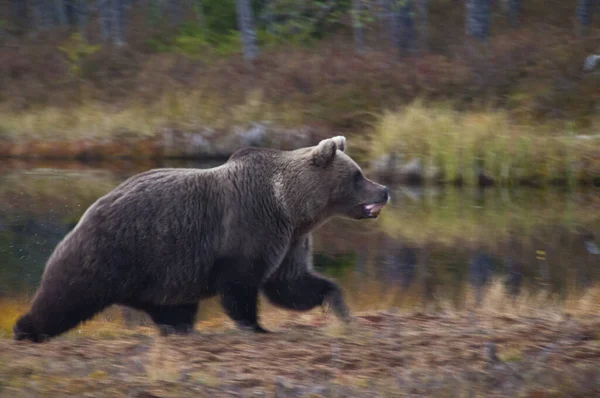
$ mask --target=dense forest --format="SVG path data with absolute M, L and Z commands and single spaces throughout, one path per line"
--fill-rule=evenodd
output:
M 118 105 L 153 102 L 167 93 L 202 89 L 218 95 L 221 103 L 238 104 L 250 89 L 259 89 L 262 101 L 305 109 L 302 118 L 340 128 L 365 119 L 361 115 L 421 98 L 450 101 L 462 108 L 483 105 L 501 107 L 526 118 L 569 119 L 589 128 L 597 112 L 600 90 L 597 68 L 600 38 L 594 13 L 600 14 L 598 1 L 486 0 L 46 0 L 1 0 L 0 5 L 0 110 L 18 112 L 41 106 L 67 106 L 88 101 Z
M 55 28 L 66 27 L 77 29 L 84 35 L 94 21 L 100 26 L 101 41 L 121 46 L 128 43 L 135 17 L 141 15 L 144 23 L 155 26 L 167 24 L 174 30 L 195 28 L 197 35 L 204 35 L 208 41 L 225 40 L 225 36 L 240 35 L 246 58 L 255 58 L 259 52 L 259 34 L 264 33 L 272 39 L 281 39 L 294 37 L 298 39 L 321 38 L 347 25 L 351 26 L 357 53 L 365 50 L 365 29 L 371 29 L 375 23 L 389 28 L 388 35 L 394 47 L 403 52 L 409 52 L 419 47 L 427 48 L 427 37 L 430 9 L 439 5 L 464 8 L 464 22 L 466 35 L 481 41 L 488 41 L 493 13 L 504 13 L 506 21 L 513 29 L 520 26 L 522 5 L 520 0 L 460 0 L 456 1 L 404 0 L 308 0 L 298 2 L 287 0 L 158 0 L 8 0 L 10 10 L 3 21 L 3 27 L 8 32 L 19 35 L 23 34 L 36 35 Z M 579 0 L 575 2 L 548 2 L 547 8 L 555 8 L 558 4 L 562 11 L 567 11 L 570 3 L 580 34 L 591 25 L 593 11 L 597 6 L 595 0 Z M 543 2 L 538 2 L 541 15 L 548 12 L 541 6 Z M 563 14 L 564 20 L 572 20 L 567 14 Z

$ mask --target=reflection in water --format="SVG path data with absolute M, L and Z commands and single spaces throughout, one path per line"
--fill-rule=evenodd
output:
M 507 275 L 505 281 L 507 291 L 510 295 L 514 297 L 519 295 L 521 291 L 522 275 L 522 264 L 517 260 L 515 260 L 513 256 L 509 254 L 506 260 Z
M 402 245 L 398 240 L 394 240 L 387 237 L 386 244 L 381 253 L 381 279 L 394 283 L 399 283 L 402 288 L 406 289 L 415 281 L 417 268 L 417 254 L 413 248 Z
M 471 260 L 469 264 L 470 283 L 471 283 L 475 291 L 476 297 L 476 304 L 480 306 L 483 296 L 483 289 L 490 280 L 492 271 L 492 259 L 490 255 L 483 253 L 477 253 Z
M 472 286 L 478 306 L 484 299 L 485 287 L 494 279 L 501 279 L 510 295 L 518 295 L 524 287 L 531 289 L 547 288 L 552 292 L 561 294 L 569 290 L 583 291 L 597 281 L 600 273 L 600 251 L 596 239 L 600 226 L 600 196 L 597 190 L 572 193 L 520 189 L 512 191 L 506 189 L 468 190 L 438 189 L 396 189 L 389 209 L 384 210 L 379 220 L 358 222 L 336 219 L 324 225 L 315 235 L 315 268 L 340 282 L 350 297 L 350 301 L 362 308 L 380 305 L 386 296 L 394 296 L 394 303 L 405 302 L 411 296 L 410 305 L 425 305 L 443 299 L 458 304 L 464 302 L 466 286 Z M 89 205 L 139 169 L 120 170 L 47 170 L 43 172 L 15 170 L 5 170 L 0 176 L 0 296 L 30 297 L 39 282 L 45 262 L 56 245 L 75 224 Z M 126 323 L 139 323 L 136 312 L 126 312 Z M 180 164 L 163 164 L 160 166 L 180 166 Z

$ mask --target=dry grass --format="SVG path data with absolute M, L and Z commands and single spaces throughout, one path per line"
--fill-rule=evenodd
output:
M 12 338 L 12 333 L 13 327 L 18 318 L 28 310 L 28 303 L 24 300 L 20 300 L 3 298 L 0 302 L 0 338 Z
M 430 106 L 418 101 L 395 112 L 385 112 L 375 126 L 371 142 L 371 156 L 375 158 L 388 153 L 403 154 L 407 159 L 420 158 L 426 167 L 440 169 L 446 182 L 462 181 L 470 185 L 477 184 L 477 166 L 481 167 L 485 173 L 503 185 L 510 185 L 523 180 L 536 181 L 543 183 L 558 181 L 576 182 L 581 181 L 590 181 L 600 176 L 600 135 L 578 138 L 566 128 L 556 128 L 535 124 L 515 124 L 506 112 L 495 110 L 460 113 L 445 105 Z
M 335 397 L 343 396 L 372 397 L 485 395 L 502 397 L 527 396 L 536 393 L 548 396 L 593 396 L 599 392 L 595 383 L 600 357 L 599 337 L 592 334 L 599 324 L 597 316 L 583 320 L 509 317 L 492 314 L 458 315 L 395 314 L 382 311 L 359 315 L 351 329 L 342 330 L 329 321 L 307 322 L 307 318 L 280 321 L 279 334 L 258 336 L 235 331 L 203 331 L 196 336 L 161 338 L 151 335 L 126 335 L 110 340 L 95 337 L 63 338 L 41 345 L 0 340 L 0 393 L 11 397 L 64 395 L 161 397 L 170 396 L 252 396 L 256 395 Z M 496 355 L 489 354 L 490 347 L 496 350 Z
M 472 290 L 465 286 L 463 305 L 457 306 L 454 301 L 439 299 L 438 305 L 428 309 L 409 303 L 404 296 L 416 293 L 395 291 L 396 299 L 377 293 L 382 288 L 373 283 L 357 293 L 346 292 L 357 319 L 350 327 L 345 327 L 332 316 L 315 311 L 299 314 L 264 305 L 261 311 L 262 323 L 277 334 L 259 336 L 238 331 L 219 309 L 216 301 L 209 301 L 202 307 L 203 319 L 196 324 L 197 336 L 160 338 L 152 326 L 125 327 L 117 308 L 110 309 L 76 330 L 42 345 L 0 340 L 0 396 L 48 396 L 82 394 L 89 396 L 219 396 L 265 394 L 289 397 L 302 396 L 336 397 L 343 396 L 371 397 L 428 396 L 460 396 L 474 394 L 503 397 L 526 396 L 596 396 L 599 387 L 594 382 L 600 361 L 600 318 L 600 287 L 596 286 L 582 294 L 568 294 L 562 301 L 548 294 L 526 289 L 516 298 L 508 297 L 500 280 L 488 286 L 483 304 L 475 310 Z M 1 322 L 7 325 L 23 307 L 21 302 L 1 302 Z
M 3 138 L 16 141 L 36 140 L 65 141 L 81 139 L 104 140 L 117 138 L 123 135 L 142 137 L 152 137 L 158 134 L 165 128 L 173 128 L 192 132 L 210 129 L 225 130 L 235 127 L 244 127 L 253 122 L 267 121 L 282 127 L 302 125 L 303 121 L 301 110 L 284 105 L 278 105 L 264 101 L 262 90 L 256 89 L 248 92 L 240 102 L 235 103 L 227 102 L 217 93 L 205 91 L 177 91 L 166 94 L 149 104 L 132 102 L 125 107 L 89 102 L 68 108 L 44 107 L 23 112 L 8 112 L 0 114 L 0 133 Z
M 423 297 L 422 281 L 416 281 L 414 285 L 405 290 L 398 288 L 391 288 L 383 282 L 370 279 L 356 289 L 349 287 L 348 281 L 339 281 L 345 288 L 345 295 L 349 306 L 354 313 L 361 314 L 391 309 L 405 313 L 426 312 L 443 314 L 447 316 L 461 316 L 472 311 L 495 316 L 506 316 L 520 318 L 541 317 L 545 319 L 560 319 L 566 315 L 578 319 L 596 316 L 600 311 L 600 286 L 594 286 L 581 293 L 571 289 L 561 294 L 551 293 L 543 288 L 523 286 L 518 296 L 510 295 L 503 281 L 499 278 L 493 281 L 483 289 L 483 301 L 476 305 L 474 288 L 466 284 L 458 288 L 458 294 L 452 293 L 442 287 L 438 288 L 433 299 Z M 72 337 L 86 336 L 98 338 L 113 339 L 119 336 L 140 333 L 156 333 L 152 324 L 145 316 L 138 318 L 138 325 L 127 326 L 122 308 L 115 305 L 99 314 L 92 320 L 82 324 L 66 335 Z M 297 313 L 277 308 L 261 297 L 261 318 L 267 328 L 276 328 L 293 319 L 320 325 L 326 322 L 326 317 L 319 308 L 305 313 Z M 223 312 L 218 300 L 213 299 L 202 302 L 197 327 L 201 330 L 223 331 L 234 326 L 232 322 Z M 26 312 L 28 305 L 25 300 L 1 299 L 0 304 L 0 337 L 12 338 L 12 327 L 18 316 Z

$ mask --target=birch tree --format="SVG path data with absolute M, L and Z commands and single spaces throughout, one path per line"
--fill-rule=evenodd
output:
M 412 51 L 416 48 L 416 38 L 415 13 L 414 0 L 401 0 L 399 3 L 399 11 L 397 15 L 399 19 L 398 26 L 399 24 L 399 49 L 404 53 Z
M 577 13 L 578 29 L 580 34 L 586 33 L 588 27 L 591 21 L 593 4 L 593 0 L 578 0 L 577 9 Z
M 259 52 L 258 47 L 253 14 L 252 9 L 250 4 L 250 0 L 236 0 L 236 6 L 238 25 L 242 38 L 244 50 L 244 56 L 246 60 L 251 60 L 257 57 Z
M 490 0 L 466 0 L 466 33 L 468 37 L 471 37 L 483 42 L 487 41 L 489 35 L 490 15 Z
M 364 50 L 364 38 L 362 26 L 361 21 L 361 17 L 362 5 L 361 0 L 352 0 L 352 15 L 353 27 L 355 46 L 357 52 L 362 53 Z
M 124 36 L 125 14 L 125 0 L 98 0 L 97 4 L 100 14 L 101 35 L 104 42 L 110 42 L 116 46 L 122 46 L 126 43 Z
M 425 50 L 427 48 L 427 44 L 429 35 L 429 0 L 416 0 L 417 29 L 418 41 L 419 41 L 421 50 Z
M 506 0 L 507 4 L 508 12 L 508 18 L 510 23 L 513 28 L 515 28 L 519 27 L 520 23 L 520 13 L 521 1 L 519 0 Z

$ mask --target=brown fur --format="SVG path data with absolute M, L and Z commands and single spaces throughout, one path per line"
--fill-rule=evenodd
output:
M 290 151 L 249 148 L 238 151 L 223 165 L 210 169 L 156 169 L 132 177 L 90 206 L 77 225 L 56 248 L 47 262 L 41 285 L 34 299 L 29 313 L 20 318 L 15 326 L 15 338 L 41 341 L 69 330 L 112 304 L 120 304 L 146 311 L 165 334 L 171 332 L 187 333 L 191 332 L 200 299 L 219 295 L 228 314 L 239 326 L 262 332 L 257 315 L 257 299 L 260 289 L 274 303 L 289 309 L 306 310 L 329 301 L 339 316 L 347 318 L 348 314 L 338 285 L 313 273 L 311 262 L 311 232 L 330 217 L 338 215 L 358 219 L 366 217 L 362 204 L 388 201 L 387 189 L 364 178 L 360 169 L 345 153 L 345 138 L 336 137 L 320 142 L 317 146 Z

